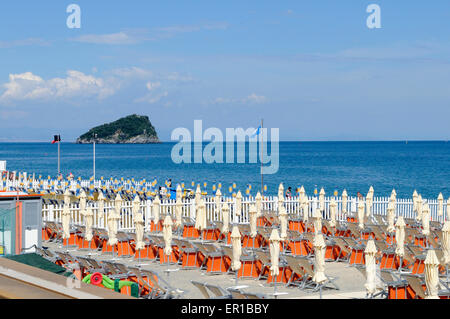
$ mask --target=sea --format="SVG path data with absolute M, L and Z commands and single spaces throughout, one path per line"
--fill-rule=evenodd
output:
M 397 198 L 410 198 L 416 189 L 424 198 L 436 198 L 441 191 L 446 199 L 450 197 L 450 143 L 442 141 L 350 142 L 279 142 L 279 170 L 274 174 L 263 176 L 263 183 L 266 187 L 266 193 L 275 195 L 281 182 L 285 188 L 292 187 L 293 192 L 303 184 L 307 194 L 312 195 L 315 189 L 324 188 L 327 195 L 332 196 L 336 190 L 340 195 L 344 188 L 351 196 L 359 192 L 365 195 L 371 185 L 375 188 L 375 196 L 389 196 L 393 188 L 397 191 Z M 188 188 L 199 183 L 208 193 L 212 192 L 213 185 L 222 184 L 222 193 L 228 195 L 231 185 L 237 186 L 230 191 L 235 193 L 239 189 L 245 194 L 246 189 L 253 196 L 261 187 L 260 163 L 249 163 L 249 155 L 244 163 L 204 163 L 175 163 L 171 156 L 175 143 L 167 142 L 159 144 L 96 144 L 96 178 L 130 178 L 152 180 L 156 179 L 159 185 L 164 185 L 164 181 L 170 178 L 173 184 L 182 183 Z M 57 176 L 57 144 L 45 143 L 0 143 L 0 160 L 6 160 L 8 171 L 22 171 L 44 178 Z M 88 179 L 93 175 L 93 144 L 61 143 L 60 148 L 61 173 L 66 177 L 69 173 Z M 194 156 L 194 148 L 192 148 L 192 159 Z M 276 156 L 275 150 L 271 156 Z

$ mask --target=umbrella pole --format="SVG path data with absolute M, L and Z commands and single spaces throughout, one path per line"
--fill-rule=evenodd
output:
M 238 270 L 236 270 L 235 273 L 235 284 L 237 287 L 238 281 Z
M 274 291 L 273 295 L 274 293 L 274 298 L 277 299 L 277 295 L 276 294 L 277 290 L 276 287 L 277 289 L 276 284 L 276 279 L 274 275 L 272 275 L 273 282 L 274 286 Z
M 322 285 L 319 286 L 320 299 L 322 299 Z

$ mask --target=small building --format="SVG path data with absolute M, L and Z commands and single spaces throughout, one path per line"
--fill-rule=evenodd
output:
M 41 247 L 42 237 L 42 199 L 40 194 L 29 194 L 22 192 L 10 192 L 0 191 L 0 255 L 10 255 L 19 254 L 22 252 L 35 252 L 34 246 Z

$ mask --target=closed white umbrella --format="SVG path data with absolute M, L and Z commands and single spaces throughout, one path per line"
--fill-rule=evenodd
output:
M 172 253 L 172 226 L 173 224 L 170 215 L 166 215 L 166 216 L 163 223 L 163 238 L 165 243 L 164 252 L 165 256 L 170 256 Z
M 182 206 L 183 206 L 181 198 L 177 198 L 176 200 L 175 209 L 176 217 L 175 226 L 178 227 L 176 228 L 181 227 L 182 223 Z
M 249 213 L 250 231 L 250 237 L 255 238 L 257 234 L 257 212 L 256 207 L 255 205 L 251 205 L 249 209 Z
M 377 288 L 376 264 L 376 260 L 375 256 L 377 252 L 377 250 L 373 239 L 370 239 L 367 243 L 366 248 L 364 252 L 365 254 L 366 276 L 367 279 L 365 285 L 368 295 L 372 295 L 376 292 Z
M 394 203 L 391 199 L 388 204 L 387 213 L 387 220 L 388 224 L 387 231 L 391 233 L 395 231 L 395 227 L 394 223 L 395 217 L 395 212 Z
M 298 198 L 300 205 L 303 201 L 303 197 L 304 198 L 306 194 L 305 191 L 304 186 L 302 185 L 299 192 L 299 200 Z
M 221 232 L 224 234 L 229 232 L 229 215 L 230 211 L 229 206 L 227 203 L 224 203 L 222 207 L 222 219 L 223 223 Z
M 374 189 L 371 185 L 368 193 L 366 197 L 366 216 L 368 219 L 371 215 L 371 211 L 373 204 Z
M 422 197 L 419 193 L 417 200 L 416 205 L 417 203 L 417 209 L 416 220 L 417 222 L 421 222 L 422 220 L 422 216 L 423 202 Z
M 302 208 L 303 214 L 303 221 L 304 223 L 308 222 L 309 216 L 309 201 L 307 196 L 305 195 L 303 198 Z
M 280 183 L 278 191 L 278 206 L 280 206 L 284 204 L 284 187 L 282 183 Z
M 405 233 L 405 229 L 406 225 L 404 221 L 403 216 L 399 216 L 395 225 L 396 229 L 395 235 L 396 245 L 395 254 L 400 257 L 403 258 L 404 254 L 404 247 Z M 400 267 L 402 266 L 401 264 Z
M 93 213 L 92 208 L 91 206 L 87 206 L 82 213 L 84 217 L 85 227 L 85 241 L 86 239 L 89 243 L 92 240 L 93 236 L 92 228 L 93 222 Z
M 196 206 L 198 205 L 202 195 L 201 189 L 199 184 L 198 183 L 196 190 L 194 200 Z
M 100 192 L 97 199 L 98 205 L 98 217 L 99 219 L 104 217 L 104 212 L 105 198 L 103 194 L 103 192 Z
M 324 211 L 325 209 L 325 192 L 323 187 L 322 187 L 319 193 L 319 207 L 320 211 Z
M 145 244 L 143 240 L 144 232 L 144 223 L 143 214 L 141 213 L 140 204 L 140 200 L 138 195 L 136 195 L 132 203 L 132 212 L 133 220 L 135 228 L 136 242 L 136 250 L 141 250 L 145 248 Z
M 108 227 L 109 225 L 108 234 L 109 237 L 108 244 L 112 246 L 116 244 L 117 244 L 118 241 L 116 236 L 118 228 L 118 221 L 120 218 L 121 209 L 122 203 L 122 199 L 119 193 L 117 195 L 114 201 L 114 207 L 113 211 L 109 213 L 108 220 Z
M 206 214 L 206 207 L 203 198 L 201 198 L 199 202 L 199 204 L 197 208 L 197 213 L 196 217 L 195 228 L 201 231 L 205 229 L 207 225 Z
M 284 206 L 280 206 L 279 209 L 280 228 L 280 237 L 282 241 L 286 240 L 287 238 L 287 229 L 288 219 L 288 215 Z
M 358 225 L 360 229 L 364 229 L 365 208 L 365 206 L 364 199 L 360 198 L 358 200 Z
M 448 219 L 444 224 L 442 228 L 442 242 L 441 244 L 443 252 L 444 262 L 446 265 L 450 264 L 450 222 Z
M 423 229 L 422 230 L 422 234 L 426 236 L 430 234 L 430 210 L 429 206 L 427 202 L 426 201 L 423 205 L 422 212 L 422 225 Z
M 158 195 L 156 195 L 153 200 L 152 203 L 152 209 L 153 221 L 156 229 L 158 229 L 157 226 L 160 220 L 160 205 L 161 203 Z
M 240 257 L 241 255 L 241 235 L 237 226 L 235 225 L 232 230 L 231 236 L 232 248 L 232 255 L 233 253 L 231 266 L 232 270 L 237 272 L 241 267 Z
M 438 271 L 439 261 L 433 249 L 428 250 L 426 258 L 424 262 L 425 266 L 425 281 L 427 289 L 427 294 L 426 299 L 439 299 L 438 293 L 439 287 L 439 275 Z
M 220 189 L 221 188 L 218 188 L 215 195 L 215 204 L 216 216 L 219 216 L 221 212 L 222 203 L 221 200 L 222 195 Z
M 330 219 L 329 223 L 332 228 L 336 227 L 336 214 L 337 204 L 335 199 L 333 198 L 332 198 L 329 205 Z
M 257 192 L 257 194 L 255 198 L 256 209 L 257 213 L 257 218 L 261 216 L 262 214 L 262 197 L 260 193 L 261 192 Z
M 64 194 L 64 204 L 61 219 L 63 231 L 63 235 L 62 238 L 65 239 L 69 239 L 70 237 L 70 222 L 71 218 L 70 207 L 70 193 L 68 189 L 67 188 Z
M 314 214 L 314 228 L 315 234 L 321 233 L 322 231 L 322 214 L 319 208 L 317 208 Z
M 242 195 L 240 191 L 239 190 L 236 196 L 236 203 L 235 212 L 235 216 L 241 216 L 242 206 Z
M 182 197 L 182 189 L 180 184 L 178 184 L 176 190 L 176 199 L 180 199 L 181 201 Z
M 414 190 L 413 195 L 413 212 L 416 212 L 417 214 L 417 206 L 418 194 L 416 190 Z
M 321 284 L 327 280 L 327 278 L 325 274 L 325 247 L 326 247 L 324 239 L 322 234 L 320 233 L 316 233 L 313 242 L 315 258 L 314 267 L 314 272 L 313 281 L 317 283 L 317 284 Z
M 392 200 L 395 204 L 396 202 L 396 198 L 397 194 L 394 188 L 391 193 L 390 200 Z
M 344 189 L 341 196 L 342 198 L 342 213 L 347 213 L 348 197 L 347 191 Z
M 438 216 L 442 216 L 443 215 L 443 211 L 444 199 L 442 193 L 439 193 L 438 200 Z
M 271 264 L 270 271 L 273 278 L 276 278 L 279 274 L 279 259 L 280 243 L 281 239 L 279 236 L 278 230 L 274 228 L 271 233 L 271 235 L 269 239 L 270 243 L 270 254 Z
M 446 218 L 447 220 L 450 219 L 450 196 L 447 201 L 446 210 Z

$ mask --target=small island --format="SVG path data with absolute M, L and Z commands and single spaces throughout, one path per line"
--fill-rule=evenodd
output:
M 76 141 L 77 144 L 86 144 L 93 143 L 94 139 L 96 143 L 103 144 L 139 144 L 160 143 L 155 129 L 151 123 L 148 116 L 138 115 L 134 114 L 119 119 L 113 122 L 105 124 L 92 128 L 86 133 L 80 136 Z

